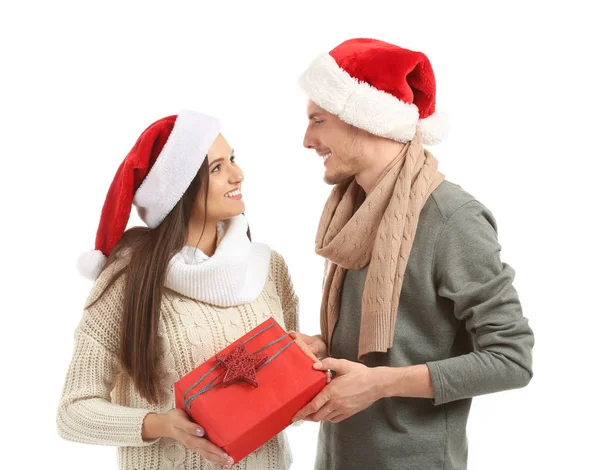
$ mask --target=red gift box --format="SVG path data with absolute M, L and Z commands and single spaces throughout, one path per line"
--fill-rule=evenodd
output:
M 237 462 L 264 444 L 291 424 L 291 419 L 298 411 L 312 400 L 326 384 L 326 373 L 312 368 L 313 362 L 274 319 L 270 318 L 183 377 L 174 384 L 176 407 L 187 412 L 193 421 L 205 429 L 205 437 L 222 449 Z

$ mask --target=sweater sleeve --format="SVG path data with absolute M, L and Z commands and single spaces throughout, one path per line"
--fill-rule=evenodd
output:
M 286 331 L 299 331 L 299 301 L 296 295 L 288 267 L 283 257 L 278 253 L 273 250 L 273 264 L 275 285 L 281 302 Z
M 438 237 L 434 255 L 433 273 L 437 286 L 438 295 L 452 302 L 455 317 L 464 324 L 473 341 L 474 351 L 468 354 L 428 363 L 434 389 L 434 401 L 436 405 L 489 393 L 523 387 L 528 384 L 532 376 L 532 352 L 534 337 L 527 320 L 523 316 L 520 302 L 513 284 L 515 273 L 511 267 L 501 261 L 495 221 L 491 213 L 477 201 L 471 201 L 460 208 L 450 217 Z
M 57 413 L 57 427 L 59 435 L 67 440 L 91 444 L 122 446 L 143 446 L 151 444 L 156 441 L 142 441 L 142 426 L 144 418 L 152 410 L 122 406 L 111 402 L 111 393 L 118 375 L 121 371 L 118 356 L 118 313 L 122 304 L 122 297 L 118 289 L 121 284 L 118 280 L 96 304 L 84 311 L 82 319 L 75 333 L 75 344 L 72 358 L 67 374 Z M 102 282 L 97 281 L 90 298 L 98 291 Z

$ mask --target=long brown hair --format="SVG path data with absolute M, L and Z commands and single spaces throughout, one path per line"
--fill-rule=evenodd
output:
M 125 276 L 124 302 L 121 322 L 119 358 L 123 369 L 128 373 L 140 395 L 151 403 L 159 402 L 158 385 L 159 352 L 158 347 L 158 330 L 161 302 L 169 261 L 185 244 L 189 224 L 197 196 L 202 192 L 204 196 L 204 228 L 206 223 L 208 196 L 209 173 L 208 157 L 204 161 L 196 176 L 180 200 L 160 225 L 153 229 L 145 227 L 134 227 L 126 231 L 111 253 L 103 270 L 108 268 L 127 251 L 128 263 L 123 268 L 116 270 L 100 295 L 88 308 L 98 301 L 104 294 L 121 276 Z

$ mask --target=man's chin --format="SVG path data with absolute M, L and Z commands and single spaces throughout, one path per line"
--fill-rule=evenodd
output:
M 345 181 L 349 178 L 353 176 L 354 175 L 348 174 L 331 174 L 325 173 L 324 177 L 323 178 L 324 182 L 329 185 L 336 185 L 341 183 Z

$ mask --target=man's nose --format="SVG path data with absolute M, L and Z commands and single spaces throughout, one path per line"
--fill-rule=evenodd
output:
M 305 133 L 303 142 L 303 146 L 308 149 L 313 149 L 316 147 L 312 133 L 311 133 L 309 128 L 308 127 Z

